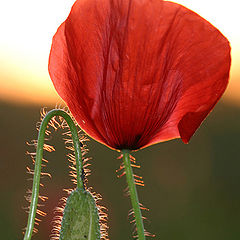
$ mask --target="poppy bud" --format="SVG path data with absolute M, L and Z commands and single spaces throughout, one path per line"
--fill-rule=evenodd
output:
M 61 227 L 59 240 L 100 240 L 100 228 L 98 212 L 93 196 L 89 192 L 82 189 L 75 189 L 68 198 L 64 209 L 62 222 Z

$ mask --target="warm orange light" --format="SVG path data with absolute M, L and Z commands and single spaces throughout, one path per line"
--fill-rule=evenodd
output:
M 34 102 L 43 105 L 56 102 L 59 99 L 56 94 L 48 75 L 47 66 L 48 62 L 48 58 L 52 37 L 60 23 L 65 19 L 69 12 L 74 0 L 43 0 L 37 3 L 31 0 L 14 0 L 10 1 L 4 1 L 1 3 L 0 16 L 0 27 L 1 31 L 0 46 L 0 99 L 31 103 Z M 210 0 L 178 0 L 174 1 L 191 9 L 206 19 L 219 29 L 230 41 L 232 48 L 232 63 L 230 83 L 225 96 L 225 100 L 232 100 L 240 104 L 240 68 L 240 37 L 239 24 L 240 20 L 239 9 L 239 3 L 235 0 Z
M 4 1 L 1 3 L 0 16 L 0 27 L 1 31 L 0 46 L 0 99 L 14 101 L 24 103 L 39 103 L 43 106 L 47 104 L 55 104 L 59 98 L 56 93 L 49 78 L 48 71 L 48 58 L 53 34 L 61 23 L 65 19 L 69 12 L 74 0 L 43 0 L 38 2 L 30 0 L 13 0 L 11 1 Z
M 41 67 L 37 68 L 32 63 L 21 61 L 23 62 L 14 62 L 7 56 L 5 56 L 4 61 L 0 60 L 0 65 L 2 68 L 0 72 L 1 81 L 0 96 L 0 100 L 6 100 L 23 104 L 29 104 L 27 103 L 35 104 L 39 104 L 39 103 L 51 105 L 59 101 L 59 98 L 52 86 L 46 71 L 46 73 L 39 68 Z M 26 64 L 30 69 L 23 68 L 22 66 Z

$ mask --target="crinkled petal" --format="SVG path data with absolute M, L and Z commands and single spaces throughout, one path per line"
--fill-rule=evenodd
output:
M 195 13 L 178 4 L 157 0 L 77 0 L 74 5 L 68 18 L 59 28 L 53 39 L 49 62 L 49 70 L 51 78 L 57 91 L 66 103 L 82 129 L 98 141 L 114 149 L 126 149 L 135 150 L 159 142 L 181 137 L 184 142 L 188 142 L 191 137 L 222 95 L 227 85 L 230 65 L 230 47 L 228 41 L 215 27 Z

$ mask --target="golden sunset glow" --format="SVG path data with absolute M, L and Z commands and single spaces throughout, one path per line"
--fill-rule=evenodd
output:
M 0 91 L 0 99 L 10 101 L 25 103 L 55 104 L 59 100 L 48 74 L 47 66 L 52 37 L 60 24 L 64 21 L 67 16 L 74 1 L 72 0 L 46 0 L 40 1 L 24 0 L 20 1 L 14 0 L 12 1 L 5 1 L 1 3 L 0 16 L 0 26 L 1 30 L 0 47 L 0 80 L 1 84 Z M 230 41 L 232 49 L 232 64 L 230 82 L 229 86 L 225 94 L 225 100 L 230 100 L 240 104 L 240 33 L 239 29 L 240 15 L 238 12 L 239 8 L 239 3 L 235 0 L 224 1 L 218 0 L 179 0 L 173 1 L 185 6 L 194 11 L 206 19 L 219 29 Z

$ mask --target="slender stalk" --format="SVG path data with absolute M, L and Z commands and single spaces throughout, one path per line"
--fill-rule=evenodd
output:
M 132 169 L 131 165 L 130 156 L 129 150 L 122 150 L 123 158 L 123 160 L 125 168 L 126 178 L 129 189 L 130 196 L 136 222 L 136 226 L 138 235 L 138 240 L 145 240 L 144 229 L 144 228 L 141 211 L 140 209 L 138 197 Z
M 83 183 L 81 178 L 82 170 L 81 172 L 82 167 L 82 163 L 81 144 L 79 140 L 78 133 L 75 125 L 72 119 L 67 113 L 63 111 L 58 109 L 54 109 L 47 113 L 42 122 L 39 131 L 38 137 L 38 141 L 36 153 L 35 165 L 33 183 L 31 201 L 28 219 L 28 222 L 24 238 L 24 240 L 30 240 L 32 235 L 35 219 L 38 201 L 39 193 L 39 188 L 41 172 L 41 166 L 43 155 L 43 148 L 45 136 L 45 132 L 48 124 L 52 117 L 56 116 L 60 116 L 64 118 L 68 124 L 71 130 L 74 147 L 76 161 L 77 181 L 77 188 L 83 188 Z

